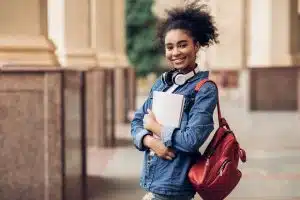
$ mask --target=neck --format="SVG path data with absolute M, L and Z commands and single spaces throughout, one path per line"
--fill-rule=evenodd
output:
M 191 65 L 186 67 L 185 68 L 180 70 L 181 73 L 186 74 L 194 70 L 197 66 L 197 64 L 195 63 Z

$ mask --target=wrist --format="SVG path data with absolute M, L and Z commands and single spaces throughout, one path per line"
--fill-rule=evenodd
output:
M 158 123 L 156 123 L 154 127 L 153 133 L 160 137 L 161 135 L 162 129 L 162 125 L 161 125 Z
M 144 135 L 143 142 L 144 146 L 149 147 L 147 148 L 151 148 L 153 141 L 154 138 L 150 135 L 149 134 L 145 136 Z

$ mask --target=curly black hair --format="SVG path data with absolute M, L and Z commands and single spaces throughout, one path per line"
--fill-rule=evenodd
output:
M 208 11 L 208 6 L 204 4 L 200 4 L 196 1 L 193 3 L 191 3 L 182 8 L 174 8 L 170 10 L 166 10 L 167 18 L 162 21 L 158 26 L 157 32 L 157 36 L 160 44 L 164 47 L 165 37 L 168 31 L 175 29 L 180 29 L 184 30 L 193 38 L 194 42 L 198 42 L 201 47 L 207 47 L 215 43 L 219 43 L 218 38 L 219 34 L 213 18 Z

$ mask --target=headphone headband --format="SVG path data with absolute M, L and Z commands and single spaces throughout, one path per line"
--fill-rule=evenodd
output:
M 195 69 L 194 69 L 188 73 L 184 74 L 175 69 L 170 70 L 172 71 L 166 72 L 164 73 L 162 77 L 163 82 L 169 85 L 175 84 L 178 85 L 182 85 L 186 83 L 186 81 L 193 77 L 196 74 L 200 71 L 200 67 L 197 65 Z

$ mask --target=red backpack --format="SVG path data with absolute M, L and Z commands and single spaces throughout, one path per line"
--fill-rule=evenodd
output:
M 205 200 L 221 200 L 228 196 L 238 183 L 242 175 L 241 171 L 238 169 L 238 165 L 240 158 L 242 162 L 246 162 L 246 152 L 240 148 L 239 144 L 236 139 L 234 134 L 230 128 L 228 124 L 224 118 L 222 118 L 221 113 L 219 102 L 219 96 L 218 98 L 217 107 L 218 115 L 219 127 L 216 132 L 206 149 L 204 153 L 196 162 L 191 168 L 188 174 L 188 178 L 194 187 L 197 193 Z M 206 79 L 199 82 L 195 88 L 196 92 L 200 91 L 201 86 L 208 82 L 212 82 L 217 86 L 213 81 Z

